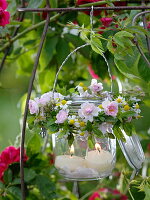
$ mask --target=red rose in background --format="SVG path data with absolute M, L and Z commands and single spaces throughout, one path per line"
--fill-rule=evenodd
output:
M 4 11 L 6 9 L 8 5 L 6 1 L 7 0 L 0 0 L 0 6 Z
M 147 28 L 150 29 L 150 22 L 147 23 Z
M 4 28 L 5 25 L 10 23 L 9 19 L 10 21 L 10 13 L 7 11 L 4 10 L 7 8 L 7 2 L 4 0 L 0 0 L 0 26 L 3 26 Z
M 100 21 L 101 21 L 103 26 L 98 29 L 106 29 L 106 27 L 110 27 L 108 26 L 112 23 L 113 19 L 111 18 L 106 18 L 108 17 L 105 18 L 101 18 Z M 104 32 L 102 31 L 97 32 L 100 34 L 101 34 Z
M 113 196 L 114 194 L 114 196 L 113 200 L 128 200 L 128 197 L 126 195 L 122 194 L 117 190 L 116 189 L 112 190 L 114 189 L 104 188 L 102 188 L 92 194 L 89 198 L 89 200 L 96 200 L 96 198 L 100 198 L 102 200 L 103 200 L 103 199 L 100 194 L 103 193 L 106 195 L 106 196 L 105 200 L 106 198 L 107 200 L 107 195 L 111 194 Z M 117 196 L 117 199 L 115 199 L 115 196 Z
M 88 3 L 92 3 L 100 1 L 103 1 L 101 0 L 77 0 L 77 5 L 87 4 Z M 94 11 L 93 15 L 96 16 L 101 15 L 99 14 L 103 11 Z M 98 7 L 106 7 L 106 4 L 101 4 L 103 5 L 99 5 Z M 89 15 L 90 13 L 90 11 L 85 11 L 85 13 Z M 106 12 L 106 11 L 105 10 L 105 12 Z
M 113 20 L 112 18 L 106 18 L 108 17 L 104 18 L 101 18 L 100 20 L 102 23 L 104 27 L 109 27 L 110 23 L 111 24 Z
M 3 176 L 3 175 L 5 171 L 9 166 L 9 165 L 13 163 L 21 161 L 20 160 L 20 147 L 18 148 L 12 147 L 14 146 L 10 146 L 8 147 L 3 151 L 2 152 L 0 155 L 0 180 L 2 180 Z M 24 156 L 24 162 L 26 162 L 28 158 L 26 154 Z

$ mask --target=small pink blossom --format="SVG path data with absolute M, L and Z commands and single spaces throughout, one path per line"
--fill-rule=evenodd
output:
M 8 5 L 6 1 L 7 0 L 0 0 L 0 6 L 4 11 L 6 9 Z
M 81 108 L 78 112 L 78 113 L 80 117 L 85 119 L 85 121 L 88 121 L 88 119 L 91 123 L 93 121 L 93 117 L 96 116 L 98 116 L 98 113 L 100 109 L 97 107 L 92 103 L 90 103 L 86 102 L 82 104 L 81 107 Z
M 48 92 L 44 94 L 43 94 L 39 100 L 39 104 L 43 105 L 44 106 L 49 103 L 50 103 L 52 96 L 52 92 Z
M 29 109 L 31 114 L 38 114 L 39 110 L 39 107 L 37 102 L 33 100 L 29 100 Z
M 69 113 L 65 110 L 60 110 L 58 114 L 56 115 L 56 119 L 58 120 L 54 121 L 59 124 L 60 123 L 64 123 L 65 120 L 67 120 L 68 114 Z
M 109 100 L 105 100 L 102 104 L 102 105 L 104 109 L 105 114 L 108 115 L 115 117 L 117 115 L 118 111 L 118 103 L 114 101 L 110 102 Z
M 0 26 L 3 26 L 4 28 L 5 25 L 10 23 L 9 18 L 10 20 L 10 13 L 9 12 L 4 10 L 0 7 Z
M 97 93 L 101 91 L 102 89 L 103 91 L 103 87 L 102 83 L 97 83 L 97 80 L 96 79 L 92 79 L 91 84 L 89 87 L 90 89 L 93 93 Z

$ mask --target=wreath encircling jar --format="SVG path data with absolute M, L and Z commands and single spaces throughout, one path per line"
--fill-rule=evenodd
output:
M 30 119 L 28 123 L 31 128 L 38 127 L 42 130 L 46 130 L 52 135 L 52 139 L 55 156 L 55 167 L 60 171 L 58 172 L 67 179 L 74 180 L 93 180 L 103 178 L 110 175 L 115 165 L 116 157 L 115 159 L 116 151 L 116 139 L 118 139 L 121 148 L 130 166 L 137 171 L 141 168 L 144 157 L 143 152 L 137 137 L 131 135 L 136 131 L 132 123 L 133 120 L 141 118 L 140 111 L 141 97 L 143 96 L 143 92 L 130 91 L 130 93 L 112 94 L 108 91 L 104 91 L 102 83 L 98 83 L 96 79 L 92 79 L 91 83 L 88 87 L 81 83 L 75 88 L 71 90 L 72 92 L 65 96 L 59 93 L 50 91 L 42 95 L 42 96 L 29 101 Z M 135 158 L 133 160 L 131 156 Z M 131 155 L 129 153 L 130 150 Z

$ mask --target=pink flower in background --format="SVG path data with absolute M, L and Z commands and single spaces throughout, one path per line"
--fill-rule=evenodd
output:
M 5 25 L 10 23 L 9 18 L 10 20 L 10 16 L 9 12 L 4 10 L 0 7 L 0 26 L 3 26 L 4 28 Z
M 29 109 L 31 114 L 38 114 L 39 110 L 39 107 L 37 102 L 33 100 L 29 100 Z
M 18 148 L 13 147 L 15 146 L 10 146 L 6 148 L 5 148 L 0 155 L 0 179 L 2 182 L 4 172 L 6 171 L 10 164 L 17 162 L 21 161 L 20 160 L 20 147 Z M 25 152 L 24 158 L 24 162 L 26 162 L 28 158 Z
M 118 103 L 114 101 L 110 102 L 111 101 L 107 100 L 103 102 L 102 105 L 102 106 L 104 109 L 105 114 L 108 115 L 115 117 L 117 115 L 118 111 Z
M 147 24 L 147 28 L 150 29 L 150 20 Z
M 97 79 L 99 79 L 99 76 L 96 74 L 95 74 L 94 70 L 93 70 L 91 65 L 89 65 L 88 68 L 89 72 L 92 77 L 92 78 Z
M 103 90 L 103 86 L 102 83 L 97 83 L 97 80 L 96 79 L 92 79 L 91 84 L 89 87 L 90 89 L 93 93 L 97 93 Z
M 98 198 L 102 200 L 106 199 L 110 199 L 110 193 L 112 197 L 111 199 L 114 200 L 118 200 L 116 199 L 121 200 L 128 200 L 128 197 L 125 195 L 120 193 L 117 189 L 102 188 L 92 194 L 89 198 L 88 200 L 97 200 Z M 104 198 L 100 196 L 105 196 L 105 198 Z M 114 194 L 114 198 L 113 196 Z M 102 194 L 104 195 L 101 195 Z
M 110 27 L 108 26 L 112 23 L 113 19 L 112 18 L 104 17 L 106 18 L 101 18 L 100 20 L 102 23 L 104 27 Z
M 67 120 L 68 114 L 69 113 L 65 110 L 60 110 L 58 114 L 56 115 L 56 119 L 58 120 L 54 121 L 59 124 L 60 123 L 64 123 L 65 120 Z
M 0 0 L 0 9 L 1 7 L 4 11 L 6 9 L 8 5 L 6 1 L 7 0 Z
M 78 113 L 80 117 L 85 119 L 85 121 L 88 121 L 88 119 L 91 123 L 93 121 L 93 117 L 96 116 L 98 116 L 98 113 L 100 109 L 97 107 L 92 103 L 90 103 L 86 102 L 82 104 L 81 107 L 81 108 L 78 112 Z
M 97 200 L 95 199 L 100 198 L 100 194 L 98 192 L 94 192 L 89 198 L 89 200 Z

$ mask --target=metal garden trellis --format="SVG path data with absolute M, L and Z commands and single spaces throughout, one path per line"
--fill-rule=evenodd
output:
M 46 7 L 44 8 L 39 8 L 35 9 L 29 8 L 25 8 L 25 0 L 21 0 L 21 7 L 17 9 L 22 14 L 19 14 L 20 18 L 20 21 L 23 21 L 25 11 L 26 12 L 47 12 L 47 16 L 41 39 L 33 68 L 29 84 L 28 91 L 25 108 L 23 120 L 22 132 L 21 139 L 21 147 L 20 166 L 21 184 L 22 200 L 25 200 L 25 193 L 24 174 L 24 165 L 23 161 L 24 155 L 24 149 L 25 135 L 26 125 L 28 110 L 28 105 L 32 90 L 36 72 L 38 65 L 40 56 L 42 49 L 46 36 L 50 20 L 50 13 L 52 12 L 63 13 L 70 12 L 87 11 L 91 10 L 91 7 L 81 7 L 55 8 L 50 8 L 49 0 L 46 0 Z M 132 0 L 132 3 L 142 3 L 142 5 L 140 6 L 127 6 L 107 7 L 93 7 L 93 10 L 140 10 L 144 11 L 136 15 L 133 20 L 133 25 L 138 17 L 142 15 L 143 16 L 143 20 L 144 28 L 146 28 L 146 20 L 145 15 L 146 13 L 150 13 L 150 11 L 145 11 L 143 10 L 150 9 L 150 6 L 147 6 L 144 4 L 150 2 L 148 1 L 142 0 L 141 2 Z M 0 66 L 0 70 L 1 70 L 4 64 L 4 62 L 8 54 L 11 43 L 10 44 L 6 49 L 5 54 L 2 60 L 2 62 Z M 17 35 L 19 28 L 19 27 L 14 30 L 13 37 Z M 150 39 L 147 37 L 148 50 L 150 51 Z M 143 53 L 139 47 L 137 43 L 136 42 L 137 47 L 139 50 L 142 56 L 144 57 Z M 128 1 L 123 1 L 128 3 L 130 2 Z M 81 6 L 85 6 L 87 5 L 83 5 Z

